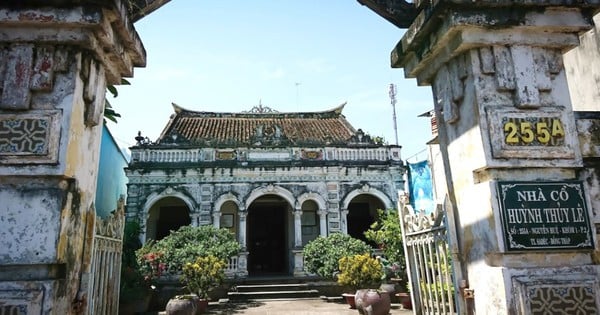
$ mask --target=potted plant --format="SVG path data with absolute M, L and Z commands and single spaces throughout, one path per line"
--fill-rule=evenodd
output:
M 405 259 L 400 222 L 396 209 L 388 209 L 386 212 L 380 209 L 378 212 L 378 218 L 365 233 L 365 237 L 369 240 L 377 244 L 382 251 L 383 255 L 380 260 L 384 268 L 384 274 L 382 289 L 390 290 L 396 291 L 396 284 L 400 284 L 405 272 Z
M 371 247 L 361 240 L 355 239 L 348 235 L 339 233 L 333 233 L 325 237 L 319 237 L 305 245 L 303 250 L 305 270 L 309 272 L 330 280 L 335 280 L 336 276 L 339 272 L 339 261 L 342 257 L 360 254 L 365 254 L 370 255 L 371 251 Z M 355 308 L 354 299 L 355 289 L 351 292 L 347 292 L 342 294 L 351 308 Z
M 123 246 L 119 298 L 119 314 L 127 315 L 141 312 L 145 312 L 148 308 L 152 295 L 152 283 L 145 278 L 144 274 L 137 261 L 135 251 L 141 247 L 141 242 L 139 241 L 140 225 L 136 222 L 126 222 L 124 229 Z
M 390 313 L 391 303 L 389 292 L 375 289 L 373 289 L 378 287 L 384 274 L 382 266 L 378 259 L 372 257 L 368 254 L 341 257 L 339 261 L 339 266 L 340 272 L 338 275 L 338 283 L 356 288 L 355 300 L 356 306 L 360 314 L 365 314 L 365 309 L 370 308 L 369 314 L 374 315 L 386 315 Z
M 385 290 L 392 294 L 396 291 L 396 283 L 399 283 L 401 281 L 400 276 L 403 269 L 399 263 L 390 261 L 384 257 L 378 256 L 377 258 L 380 262 L 383 268 L 382 285 L 381 283 L 380 289 Z
M 214 256 L 209 255 L 205 257 L 198 257 L 194 262 L 185 264 L 183 268 L 183 272 L 181 279 L 190 293 L 195 294 L 199 297 L 198 309 L 199 313 L 205 311 L 208 305 L 208 294 L 210 290 L 222 284 L 222 283 L 225 278 L 224 270 L 226 265 L 225 261 Z
M 190 277 L 185 277 L 186 268 L 189 264 L 194 265 L 200 257 L 206 258 L 210 256 L 223 262 L 221 266 L 223 274 L 226 263 L 230 258 L 238 253 L 241 248 L 234 235 L 227 229 L 221 229 L 206 225 L 198 227 L 184 226 L 177 231 L 173 231 L 166 237 L 156 242 L 150 241 L 137 251 L 137 255 L 141 268 L 150 279 L 160 278 L 162 282 L 168 280 L 181 281 L 189 291 L 208 297 L 208 291 L 201 292 L 195 289 L 193 284 L 187 282 Z M 198 299 L 188 295 L 178 295 L 174 299 L 184 304 L 187 300 Z M 163 300 L 162 305 L 167 302 Z

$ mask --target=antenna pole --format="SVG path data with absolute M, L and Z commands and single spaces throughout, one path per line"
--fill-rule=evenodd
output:
M 393 110 L 393 122 L 395 138 L 395 144 L 398 145 L 398 133 L 397 129 L 396 108 L 396 93 L 395 86 L 392 82 L 389 87 L 389 95 L 391 103 Z
M 297 111 L 299 111 L 299 85 L 302 83 L 297 82 L 295 83 L 296 91 L 296 103 Z

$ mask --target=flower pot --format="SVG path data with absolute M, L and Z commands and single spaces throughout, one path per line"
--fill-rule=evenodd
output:
M 397 293 L 396 296 L 399 297 L 401 303 L 404 309 L 412 310 L 412 302 L 411 297 L 409 293 Z
M 347 293 L 343 293 L 342 295 L 345 299 L 346 303 L 349 304 L 351 310 L 352 309 L 356 309 L 355 300 L 355 294 Z
M 385 291 L 375 290 L 370 289 L 368 290 L 358 290 L 356 294 L 356 303 L 357 309 L 360 314 L 379 315 L 388 315 L 390 311 L 391 307 L 391 302 L 389 293 Z
M 167 315 L 197 315 L 198 303 L 199 298 L 195 295 L 185 295 L 183 296 L 178 296 L 174 298 L 170 299 L 166 306 L 165 310 Z
M 197 301 L 197 310 L 196 314 L 203 314 L 208 308 L 208 299 L 199 298 Z

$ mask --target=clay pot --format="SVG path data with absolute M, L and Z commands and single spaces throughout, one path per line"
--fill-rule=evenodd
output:
M 386 291 L 367 289 L 369 290 L 358 290 L 356 294 L 356 307 L 360 314 L 369 315 L 388 315 L 390 311 L 391 307 L 391 302 L 389 293 Z
M 412 302 L 410 294 L 406 293 L 397 293 L 396 296 L 399 297 L 401 303 L 404 309 L 411 310 L 412 310 Z
M 198 299 L 197 304 L 197 310 L 196 314 L 203 314 L 208 308 L 208 299 Z
M 355 300 L 355 294 L 347 293 L 343 293 L 342 295 L 345 299 L 346 303 L 349 304 L 351 310 L 352 309 L 356 309 Z
M 170 299 L 166 306 L 165 310 L 167 315 L 196 315 L 198 307 L 199 300 L 198 296 L 194 295 L 187 295 L 183 296 L 179 296 L 175 298 Z

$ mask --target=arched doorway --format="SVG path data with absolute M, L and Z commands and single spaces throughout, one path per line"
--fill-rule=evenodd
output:
M 368 194 L 360 194 L 352 199 L 348 205 L 347 224 L 347 231 L 350 236 L 364 241 L 372 245 L 371 242 L 367 242 L 366 238 L 364 234 L 377 219 L 377 210 L 380 209 L 385 210 L 384 202 L 372 195 Z
M 191 224 L 190 210 L 187 204 L 179 198 L 175 197 L 166 197 L 159 200 L 150 207 L 148 214 L 148 218 L 146 226 L 146 239 L 159 240 L 170 234 L 170 231 L 177 230 L 182 226 Z
M 289 241 L 290 237 L 288 232 L 290 224 L 291 206 L 284 198 L 276 195 L 265 195 L 254 200 L 248 208 L 247 227 L 248 270 L 250 276 L 263 275 L 289 274 L 288 257 Z
M 317 238 L 320 234 L 319 218 L 317 213 L 319 208 L 317 203 L 312 200 L 308 200 L 303 203 L 301 207 L 302 213 L 301 222 L 302 244 L 304 246 L 309 242 Z

